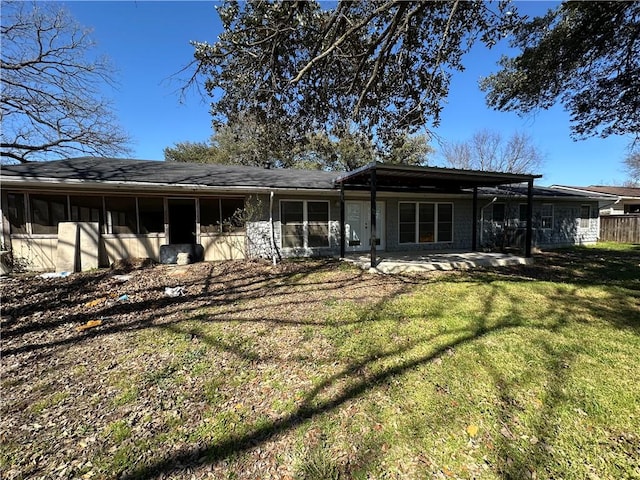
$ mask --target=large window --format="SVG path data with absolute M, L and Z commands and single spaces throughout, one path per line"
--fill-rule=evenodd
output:
M 329 247 L 329 203 L 325 201 L 286 201 L 281 201 L 281 229 L 282 245 L 284 248 L 319 247 Z
M 422 243 L 451 242 L 453 239 L 453 205 L 450 203 L 431 203 L 409 202 L 399 202 L 399 243 Z
M 591 206 L 589 205 L 582 205 L 580 209 L 580 216 L 579 227 L 582 229 L 588 229 L 590 226 L 591 210 Z
M 200 200 L 200 229 L 201 233 L 216 233 L 230 231 L 236 228 L 244 228 L 244 199 L 240 198 L 204 198 Z
M 63 222 L 68 220 L 67 209 L 67 196 L 63 195 L 30 195 L 32 233 L 37 234 L 57 234 L 58 230 L 58 223 Z

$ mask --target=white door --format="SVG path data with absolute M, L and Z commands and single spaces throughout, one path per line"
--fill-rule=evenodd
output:
M 370 246 L 371 233 L 370 222 L 371 216 L 370 207 L 371 203 L 366 201 L 345 201 L 345 226 L 346 242 L 345 249 L 350 252 L 359 251 L 370 251 Z M 376 241 L 377 249 L 384 250 L 385 244 L 384 202 L 376 202 Z

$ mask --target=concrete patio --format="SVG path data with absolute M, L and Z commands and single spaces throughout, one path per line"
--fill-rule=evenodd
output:
M 481 267 L 492 267 L 518 265 L 524 265 L 533 263 L 533 259 L 511 254 L 482 252 L 378 252 L 376 268 L 370 268 L 371 263 L 369 253 L 363 253 L 348 254 L 343 260 L 355 264 L 364 269 L 374 272 L 389 274 L 412 273 L 426 272 L 440 270 L 445 270 L 467 269 Z

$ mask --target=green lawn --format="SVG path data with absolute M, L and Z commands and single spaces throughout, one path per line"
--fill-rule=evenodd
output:
M 226 283 L 225 298 L 187 311 L 176 319 L 139 329 L 109 332 L 117 337 L 112 363 L 80 366 L 62 362 L 64 370 L 42 377 L 41 396 L 25 405 L 26 422 L 38 422 L 50 436 L 36 448 L 55 448 L 59 420 L 47 431 L 47 419 L 85 409 L 75 395 L 66 395 L 46 384 L 62 374 L 78 384 L 100 381 L 104 396 L 95 399 L 95 420 L 71 420 L 68 478 L 145 478 L 163 475 L 179 478 L 257 478 L 344 479 L 353 478 L 640 479 L 640 246 L 607 244 L 540 254 L 533 266 L 446 273 L 416 277 L 390 277 L 367 274 L 334 262 L 309 262 L 254 279 Z M 27 470 L 29 448 L 19 436 L 3 438 L 1 469 L 17 478 L 35 472 L 45 476 L 54 469 Z M 12 384 L 3 378 L 3 389 L 24 387 Z M 5 415 L 14 411 L 5 403 Z

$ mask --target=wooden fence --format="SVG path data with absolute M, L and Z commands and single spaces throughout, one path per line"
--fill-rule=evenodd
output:
M 640 243 L 640 215 L 628 215 L 613 215 L 600 217 L 600 241 L 606 241 L 624 243 Z

